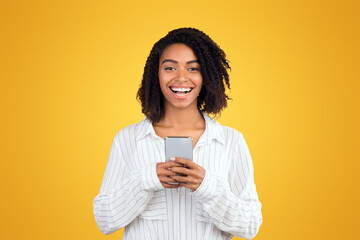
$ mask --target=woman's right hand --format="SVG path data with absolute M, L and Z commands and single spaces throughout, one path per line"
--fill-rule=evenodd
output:
M 179 176 L 181 175 L 170 170 L 168 170 L 172 167 L 183 167 L 183 165 L 172 161 L 167 161 L 169 162 L 158 162 L 156 166 L 156 171 L 159 179 L 162 184 L 165 188 L 177 188 L 179 187 L 179 183 L 175 180 L 169 177 L 170 176 L 174 176 L 179 175 Z

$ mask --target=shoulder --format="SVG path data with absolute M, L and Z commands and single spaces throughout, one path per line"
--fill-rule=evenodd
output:
M 247 143 L 242 133 L 239 131 L 233 128 L 225 126 L 223 126 L 225 144 L 227 149 L 234 154 L 234 159 L 238 159 L 239 158 L 243 160 L 241 161 L 251 161 L 251 157 Z
M 144 126 L 145 120 L 147 119 L 143 119 L 141 122 L 129 125 L 123 128 L 118 131 L 114 138 L 114 142 L 119 143 L 117 144 L 128 142 L 132 142 L 136 141 L 136 137 L 137 137 Z
M 229 147 L 230 146 L 238 145 L 243 138 L 243 136 L 241 132 L 235 129 L 221 124 L 213 118 L 210 117 L 206 114 L 204 114 L 207 124 L 211 130 L 210 131 L 222 142 Z
M 226 138 L 235 138 L 239 139 L 243 137 L 243 134 L 239 131 L 231 127 L 227 126 L 225 126 L 221 125 L 223 129 L 225 139 Z
M 233 145 L 238 145 L 242 143 L 244 140 L 243 134 L 239 131 L 231 127 L 221 125 L 223 130 L 225 144 L 229 144 L 235 146 Z

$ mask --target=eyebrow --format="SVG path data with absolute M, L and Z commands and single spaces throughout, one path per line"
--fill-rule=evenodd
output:
M 161 63 L 164 64 L 166 62 L 171 62 L 177 64 L 178 64 L 178 61 L 170 59 L 166 59 Z M 187 62 L 185 63 L 187 64 L 196 63 L 200 63 L 199 62 L 198 60 L 192 60 Z

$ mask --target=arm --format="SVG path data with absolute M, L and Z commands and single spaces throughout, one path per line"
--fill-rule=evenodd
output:
M 210 172 L 206 172 L 204 179 L 198 189 L 191 194 L 196 197 L 202 202 L 205 210 L 209 216 L 212 223 L 216 225 L 222 231 L 247 239 L 253 238 L 257 233 L 262 222 L 261 203 L 259 202 L 254 181 L 253 166 L 250 154 L 245 140 L 240 133 L 239 143 L 234 153 L 233 165 L 230 167 L 229 182 L 224 180 Z
M 156 163 L 142 167 L 133 171 L 130 171 L 125 162 L 124 156 L 122 153 L 118 138 L 118 134 L 114 139 L 110 152 L 105 172 L 99 194 L 93 199 L 93 209 L 96 222 L 101 232 L 105 234 L 110 234 L 129 224 L 132 221 L 144 210 L 152 196 L 154 191 L 164 189 L 158 178 L 156 172 Z

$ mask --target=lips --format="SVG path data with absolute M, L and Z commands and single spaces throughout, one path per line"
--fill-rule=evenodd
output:
M 171 91 L 177 95 L 182 96 L 183 96 L 190 93 L 193 89 L 192 87 L 169 87 Z

